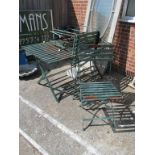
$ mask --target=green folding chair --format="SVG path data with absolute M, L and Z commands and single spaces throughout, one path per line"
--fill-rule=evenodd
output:
M 83 125 L 85 121 L 89 122 L 89 124 L 85 127 L 83 126 L 83 130 L 87 129 L 93 122 L 93 121 L 98 120 L 108 121 L 108 125 L 110 123 L 114 129 L 116 125 L 115 124 L 113 106 L 112 101 L 119 100 L 123 99 L 122 98 L 122 95 L 112 83 L 108 81 L 105 82 L 81 82 L 80 85 L 80 97 L 81 107 L 82 107 L 86 110 L 95 112 L 91 118 L 83 118 Z M 112 112 L 110 116 L 97 116 L 98 112 L 102 109 L 107 110 L 111 110 L 111 112 Z
M 93 111 L 94 113 L 92 117 L 90 118 L 83 118 L 83 125 L 86 120 L 89 124 L 85 127 L 83 126 L 83 130 L 87 129 L 91 124 L 92 126 L 93 121 L 98 120 L 105 120 L 108 124 L 110 123 L 114 129 L 116 127 L 114 117 L 113 106 L 112 102 L 117 100 L 122 100 L 122 95 L 113 84 L 111 81 L 100 82 L 85 80 L 84 81 L 81 75 L 81 70 L 79 69 L 78 72 L 77 76 L 77 80 L 79 84 L 80 89 L 80 93 L 79 100 L 80 98 L 81 107 L 88 111 Z M 86 61 L 92 61 L 95 65 L 97 61 L 106 61 L 111 64 L 109 66 L 109 71 L 111 71 L 111 65 L 113 58 L 113 49 L 112 44 L 111 44 L 107 42 L 103 42 L 102 44 L 93 46 L 94 45 L 89 45 L 93 47 L 91 49 L 81 50 L 78 51 L 76 56 L 77 56 L 76 62 L 77 62 L 79 68 L 80 68 L 80 62 Z M 111 111 L 113 113 L 110 115 L 105 115 L 104 117 L 98 116 L 98 112 L 102 109 L 106 110 L 107 109 Z M 98 69 L 98 67 L 96 64 L 96 68 Z M 85 46 L 89 46 L 87 45 L 85 45 Z

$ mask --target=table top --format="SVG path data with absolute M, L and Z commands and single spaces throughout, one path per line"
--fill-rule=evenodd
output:
M 49 40 L 49 42 L 33 44 L 28 45 L 24 46 L 22 46 L 22 50 L 23 48 L 26 52 L 27 53 L 33 55 L 37 58 L 46 63 L 49 64 L 62 61 L 63 60 L 64 60 L 68 59 L 72 57 L 72 53 L 71 52 L 53 45 L 53 42 L 50 42 Z

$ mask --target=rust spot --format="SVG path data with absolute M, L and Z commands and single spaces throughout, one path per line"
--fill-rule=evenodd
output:
M 85 96 L 84 99 L 97 99 L 97 97 L 95 96 Z

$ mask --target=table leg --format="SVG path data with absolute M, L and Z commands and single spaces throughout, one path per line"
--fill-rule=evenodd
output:
M 60 102 L 60 101 L 57 97 L 54 91 L 54 89 L 50 83 L 49 79 L 48 81 L 47 72 L 46 70 L 43 66 L 43 64 L 42 66 L 40 60 L 37 59 L 37 62 L 41 71 L 41 75 L 42 73 L 40 80 L 39 78 L 38 84 L 42 84 L 41 83 L 42 80 L 46 80 L 47 83 L 56 101 L 56 102 Z

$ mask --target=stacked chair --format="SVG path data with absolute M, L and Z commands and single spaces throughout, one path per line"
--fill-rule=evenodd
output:
M 77 31 L 72 32 L 61 30 L 55 30 L 54 34 L 61 36 L 61 42 L 61 46 L 62 45 L 70 50 L 72 54 L 71 69 L 77 68 L 77 75 L 74 81 L 74 89 L 76 92 L 74 95 L 74 99 L 80 99 L 80 106 L 84 109 L 90 112 L 91 111 L 93 112 L 93 116 L 90 118 L 82 118 L 83 126 L 83 130 L 87 129 L 94 121 L 99 120 L 104 121 L 105 125 L 110 124 L 114 131 L 117 126 L 117 122 L 115 116 L 116 112 L 115 103 L 121 103 L 123 102 L 123 98 L 121 93 L 115 86 L 111 81 L 97 81 L 100 79 L 95 77 L 99 76 L 102 79 L 104 75 L 100 71 L 100 69 L 97 62 L 106 62 L 107 66 L 106 68 L 110 73 L 111 69 L 111 66 L 113 58 L 113 47 L 111 43 L 105 42 L 99 43 L 100 39 L 99 38 L 99 31 L 90 32 L 86 32 L 80 33 Z M 98 116 L 98 114 L 102 109 L 104 112 L 104 116 Z M 82 68 L 86 63 L 90 63 L 89 68 Z M 84 126 L 85 122 L 89 122 L 87 126 Z M 68 36 L 66 37 L 62 37 L 63 36 Z M 58 44 L 55 45 L 58 46 Z
M 87 39 L 82 37 L 80 39 L 80 35 L 78 35 L 78 43 L 76 49 L 77 49 L 74 54 L 73 64 L 77 66 L 78 68 L 78 72 L 77 76 L 76 81 L 79 86 L 79 94 L 80 106 L 84 109 L 94 114 L 91 118 L 84 118 L 82 119 L 83 125 L 83 130 L 86 130 L 94 121 L 99 120 L 106 122 L 105 125 L 110 124 L 114 130 L 117 126 L 115 116 L 115 111 L 116 109 L 114 105 L 116 103 L 121 103 L 123 102 L 123 98 L 121 93 L 115 86 L 111 81 L 95 81 L 94 79 L 88 78 L 84 79 L 82 73 L 81 75 L 82 62 L 91 62 L 99 72 L 99 69 L 97 63 L 98 61 L 107 62 L 109 67 L 109 71 L 111 71 L 111 65 L 113 58 L 113 45 L 107 42 L 102 42 L 102 44 L 87 44 L 85 43 Z M 98 116 L 98 114 L 100 110 L 104 110 L 104 116 Z M 85 122 L 89 122 L 87 126 L 86 127 L 84 126 Z M 90 76 L 92 70 L 90 68 Z

